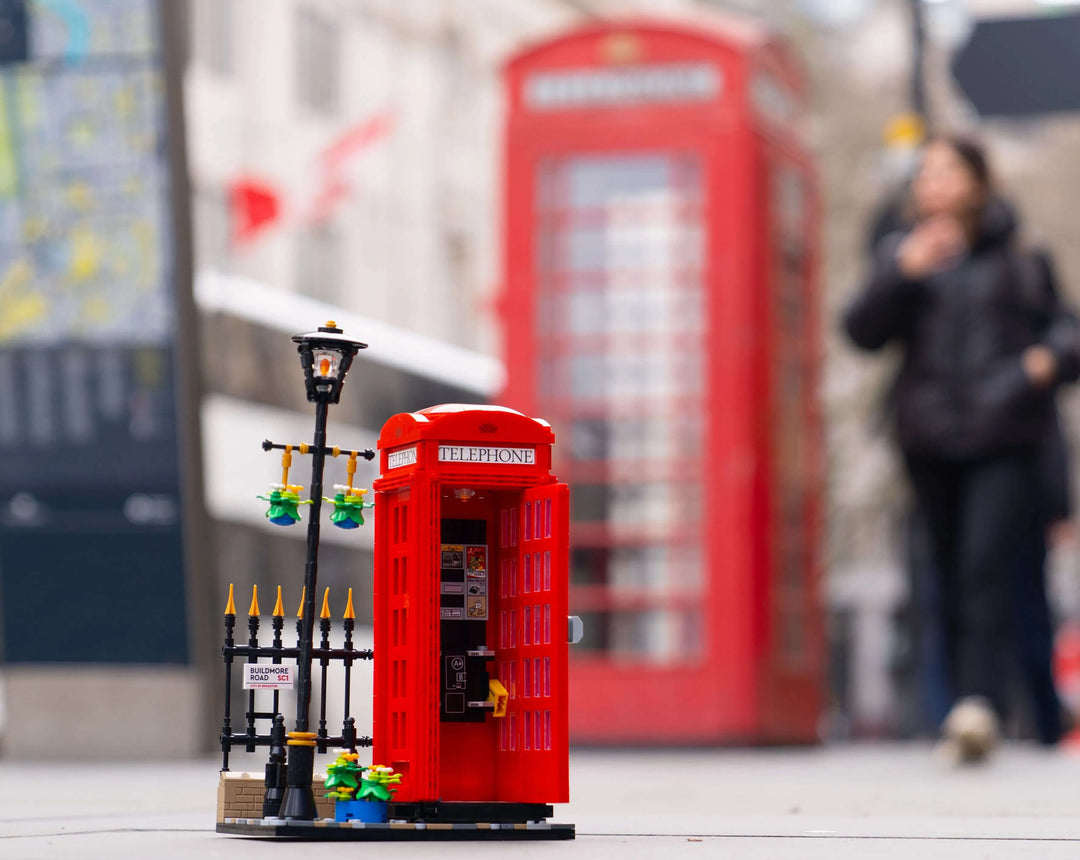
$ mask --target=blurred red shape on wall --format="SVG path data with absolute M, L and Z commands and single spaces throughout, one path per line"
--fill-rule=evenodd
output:
M 352 190 L 346 171 L 352 158 L 388 135 L 393 126 L 393 115 L 383 111 L 347 128 L 319 153 L 315 172 L 318 177 L 309 211 L 300 215 L 301 223 L 319 224 L 330 218 L 338 205 Z M 249 243 L 267 227 L 280 226 L 284 216 L 285 202 L 275 186 L 266 180 L 251 176 L 240 176 L 228 185 L 233 241 L 238 245 Z M 292 217 L 296 217 L 297 204 L 294 200 L 289 206 L 293 211 Z
M 347 196 L 351 189 L 350 184 L 345 177 L 345 170 L 351 158 L 387 135 L 393 127 L 393 116 L 388 113 L 380 113 L 348 128 L 331 143 L 319 156 L 322 178 L 311 212 L 311 220 L 315 223 L 320 223 L 330 218 L 338 204 Z
M 262 230 L 279 220 L 281 208 L 279 194 L 274 188 L 262 180 L 248 177 L 233 181 L 228 188 L 232 221 L 232 239 L 238 244 L 244 244 L 250 241 Z

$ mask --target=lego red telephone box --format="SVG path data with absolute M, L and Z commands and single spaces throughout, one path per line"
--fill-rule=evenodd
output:
M 381 476 L 374 484 L 377 507 L 374 576 L 374 762 L 390 765 L 403 776 L 395 801 L 553 803 L 568 800 L 567 669 L 568 489 L 550 473 L 554 434 L 547 423 L 499 406 L 443 405 L 390 418 L 379 438 Z
M 572 495 L 570 606 L 585 622 L 585 639 L 573 649 L 570 674 L 572 738 L 587 743 L 811 742 L 817 738 L 825 662 L 820 584 L 823 468 L 819 390 L 818 192 L 815 165 L 800 132 L 807 88 L 800 65 L 782 40 L 751 21 L 703 16 L 692 25 L 646 20 L 591 22 L 517 53 L 505 67 L 503 334 L 507 381 L 500 400 L 529 414 L 544 414 L 561 437 L 555 464 Z

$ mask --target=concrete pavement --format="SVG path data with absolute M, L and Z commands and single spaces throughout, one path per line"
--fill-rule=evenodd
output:
M 988 766 L 955 771 L 937 759 L 926 745 L 870 745 L 801 750 L 774 750 L 614 752 L 576 751 L 571 761 L 572 803 L 557 807 L 555 820 L 577 823 L 578 839 L 571 843 L 380 844 L 380 856 L 457 858 L 474 857 L 643 858 L 647 857 L 804 858 L 1060 858 L 1080 858 L 1080 758 L 1018 745 L 1007 748 Z M 374 846 L 352 843 L 288 844 L 239 839 L 213 833 L 218 763 L 207 762 L 113 765 L 0 762 L 0 855 L 4 860 L 152 858 L 305 858 L 359 856 Z M 247 769 L 261 772 L 261 760 L 254 756 Z

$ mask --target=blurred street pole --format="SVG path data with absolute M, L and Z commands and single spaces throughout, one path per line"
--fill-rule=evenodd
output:
M 923 122 L 925 128 L 929 131 L 930 125 L 927 108 L 925 65 L 924 59 L 926 39 L 924 0 L 907 0 L 911 13 L 912 59 L 910 83 L 911 109 Z

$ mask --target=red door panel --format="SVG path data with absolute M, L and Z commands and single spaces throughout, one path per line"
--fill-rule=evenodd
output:
M 497 759 L 497 799 L 502 801 L 548 803 L 568 801 L 567 681 L 566 672 L 567 649 L 568 489 L 564 484 L 552 484 L 522 492 L 518 506 L 500 512 L 501 542 L 507 549 L 500 569 L 498 635 L 495 663 L 497 674 L 509 691 L 508 711 L 499 728 Z
M 428 800 L 438 797 L 437 695 L 431 670 L 438 656 L 438 619 L 434 617 L 438 605 L 432 582 L 431 570 L 435 547 L 428 527 L 435 491 L 424 481 L 411 488 L 377 493 L 378 505 L 374 599 L 374 645 L 380 659 L 375 662 L 374 693 L 374 762 L 391 766 L 404 777 L 395 797 L 401 801 Z M 437 607 L 425 614 L 424 607 Z

